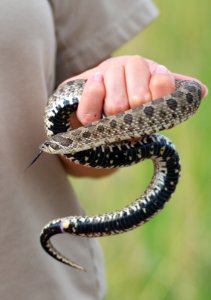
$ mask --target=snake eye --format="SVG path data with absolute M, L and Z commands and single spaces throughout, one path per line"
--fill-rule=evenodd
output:
M 47 141 L 41 146 L 45 147 L 43 146 L 48 147 L 50 146 L 50 142 L 48 141 Z
M 49 146 L 48 147 L 53 149 L 54 150 L 59 150 L 60 148 L 60 147 L 57 143 L 53 142 L 49 142 Z

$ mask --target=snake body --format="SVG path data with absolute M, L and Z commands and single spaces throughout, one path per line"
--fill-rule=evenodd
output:
M 201 87 L 196 81 L 176 81 L 176 91 L 170 95 L 162 97 L 151 102 L 118 114 L 114 116 L 105 117 L 98 121 L 86 126 L 75 129 L 70 128 L 69 118 L 72 113 L 76 111 L 86 80 L 74 80 L 60 86 L 50 98 L 45 113 L 45 125 L 48 138 L 40 147 L 41 151 L 53 154 L 61 154 L 77 163 L 98 168 L 112 168 L 128 166 L 150 158 L 154 164 L 154 176 L 145 193 L 128 206 L 118 211 L 92 216 L 71 216 L 50 221 L 43 229 L 40 238 L 41 244 L 47 253 L 59 261 L 77 269 L 84 270 L 84 268 L 73 261 L 65 257 L 55 249 L 50 240 L 51 237 L 57 234 L 68 233 L 74 235 L 90 237 L 97 237 L 117 234 L 128 231 L 146 222 L 161 209 L 170 198 L 175 189 L 179 179 L 181 166 L 179 157 L 175 147 L 169 139 L 156 132 L 171 128 L 192 116 L 200 105 L 201 99 Z M 127 141 L 130 139 L 142 137 L 140 141 Z

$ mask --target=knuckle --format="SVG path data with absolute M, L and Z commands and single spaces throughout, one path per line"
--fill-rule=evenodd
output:
M 153 96 L 153 99 L 166 95 L 172 93 L 175 89 L 175 82 L 174 78 L 170 75 L 165 74 L 158 74 L 153 76 L 152 77 L 150 83 L 150 90 Z
M 140 65 L 145 65 L 146 63 L 145 59 L 141 56 L 139 55 L 133 55 L 129 57 L 126 63 L 126 66 L 135 65 L 139 64 L 138 65 L 142 64 Z
M 83 94 L 83 96 L 87 96 L 88 97 L 98 94 L 100 90 L 99 90 L 98 86 L 97 86 L 93 84 L 88 84 L 85 88 Z
M 129 100 L 131 109 L 132 108 L 139 106 L 143 104 L 151 101 L 152 99 L 151 93 L 147 91 L 137 94 L 131 95 L 130 99 Z
M 83 94 L 84 95 L 88 97 L 92 96 L 99 97 L 103 97 L 104 95 L 104 87 L 102 83 L 93 81 L 91 82 L 87 82 L 87 84 L 85 86 Z
M 128 62 L 133 61 L 143 61 L 143 57 L 139 55 L 132 55 L 128 58 Z
M 118 101 L 115 102 L 113 102 L 105 103 L 105 105 L 104 109 L 106 114 L 109 115 L 114 115 L 124 111 L 128 109 L 129 108 L 127 104 L 126 103 L 122 103 L 120 100 L 119 103 L 117 103 Z
M 174 86 L 174 81 L 172 80 L 172 76 L 171 76 L 168 74 L 160 74 L 152 76 L 150 84 L 152 88 L 163 88 L 165 85 L 165 87 L 170 86 L 168 87 Z

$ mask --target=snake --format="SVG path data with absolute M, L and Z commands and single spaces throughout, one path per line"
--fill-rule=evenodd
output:
M 60 85 L 50 98 L 46 106 L 44 120 L 47 138 L 39 147 L 41 153 L 56 154 L 62 155 L 76 163 L 95 168 L 118 168 L 132 165 L 147 159 L 152 160 L 154 167 L 153 177 L 148 187 L 144 193 L 129 205 L 116 211 L 90 216 L 83 215 L 62 217 L 48 222 L 41 232 L 40 241 L 43 248 L 47 253 L 60 262 L 79 270 L 86 270 L 83 266 L 66 257 L 56 249 L 51 240 L 54 235 L 66 233 L 73 235 L 91 238 L 95 237 L 108 236 L 123 233 L 138 227 L 145 223 L 161 210 L 171 197 L 175 190 L 180 177 L 181 165 L 178 153 L 173 143 L 166 137 L 160 134 L 159 131 L 171 128 L 190 118 L 197 110 L 200 105 L 202 96 L 201 86 L 196 81 L 188 80 L 175 80 L 175 91 L 172 93 L 118 114 L 109 116 L 102 115 L 101 119 L 90 124 L 75 129 L 70 126 L 70 116 L 76 112 L 86 83 L 86 79 L 76 79 Z

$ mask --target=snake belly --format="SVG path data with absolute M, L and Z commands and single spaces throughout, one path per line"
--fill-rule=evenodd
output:
M 62 154 L 76 163 L 97 168 L 117 168 L 131 165 L 150 158 L 154 165 L 154 174 L 151 182 L 145 193 L 128 206 L 118 211 L 92 216 L 70 216 L 50 221 L 42 230 L 40 238 L 41 244 L 46 252 L 60 262 L 80 270 L 85 270 L 82 266 L 63 256 L 52 244 L 50 238 L 55 235 L 65 233 L 79 236 L 92 237 L 98 237 L 119 234 L 133 229 L 148 221 L 154 215 L 161 210 L 174 192 L 179 179 L 181 167 L 179 156 L 172 142 L 164 136 L 156 132 L 171 128 L 192 116 L 198 108 L 201 102 L 201 87 L 197 82 L 186 80 L 176 80 L 176 88 L 175 92 L 138 107 L 113 116 L 105 117 L 98 121 L 77 129 L 71 129 L 69 119 L 71 114 L 76 111 L 83 91 L 86 80 L 74 80 L 60 86 L 50 98 L 45 113 L 45 125 L 48 138 L 40 147 L 41 151 L 53 154 Z M 141 138 L 139 141 L 128 141 L 128 139 Z

